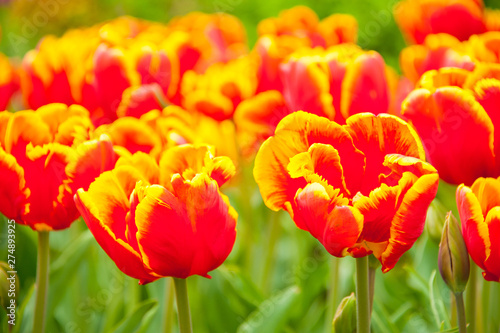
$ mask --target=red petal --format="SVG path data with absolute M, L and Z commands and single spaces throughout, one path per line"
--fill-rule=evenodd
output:
M 485 221 L 481 211 L 481 207 L 479 202 L 476 197 L 470 189 L 462 184 L 457 188 L 456 197 L 457 205 L 462 225 L 462 232 L 469 254 L 476 264 L 484 269 L 484 262 L 491 252 L 491 244 L 488 226 Z
M 363 184 L 361 190 L 362 194 L 367 195 L 380 184 L 379 175 L 388 173 L 388 168 L 383 163 L 387 154 L 399 154 L 424 160 L 425 157 L 422 145 L 416 133 L 408 124 L 397 117 L 388 115 L 383 115 L 375 116 L 371 114 L 358 114 L 347 119 L 345 127 L 351 135 L 354 141 L 354 145 L 364 153 L 366 157 L 365 175 L 357 174 L 358 181 Z
M 0 212 L 8 218 L 15 219 L 19 218 L 19 216 L 25 214 L 26 208 L 26 201 L 29 195 L 29 189 L 27 189 L 24 177 L 24 171 L 22 167 L 20 167 L 15 158 L 11 155 L 6 153 L 0 145 L 0 177 L 2 180 L 0 187 Z
M 478 177 L 494 174 L 494 155 L 493 151 L 494 129 L 491 120 L 478 102 L 464 90 L 456 87 L 442 87 L 431 94 L 428 90 L 420 89 L 413 91 L 403 103 L 402 112 L 405 117 L 409 118 L 421 137 L 431 162 L 439 172 L 442 179 L 450 183 L 457 184 L 463 183 L 470 184 Z
M 142 284 L 153 281 L 158 278 L 148 273 L 144 267 L 140 254 L 132 246 L 128 244 L 125 235 L 125 219 L 126 215 L 129 210 L 129 202 L 126 193 L 131 192 L 136 183 L 140 178 L 138 172 L 131 168 L 121 167 L 103 174 L 92 184 L 88 192 L 79 190 L 75 196 L 76 205 L 87 225 L 99 244 L 115 263 L 120 270 L 133 278 L 140 279 Z

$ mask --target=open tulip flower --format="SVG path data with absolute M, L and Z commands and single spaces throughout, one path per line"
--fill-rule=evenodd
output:
M 342 126 L 325 118 L 299 111 L 287 116 L 279 123 L 274 135 L 263 144 L 256 157 L 254 175 L 266 205 L 273 210 L 285 209 L 291 216 L 298 227 L 309 232 L 322 243 L 330 254 L 339 257 L 346 256 L 361 257 L 372 253 L 382 262 L 382 270 L 386 272 L 393 268 L 402 254 L 410 248 L 423 231 L 427 208 L 436 194 L 439 178 L 435 169 L 424 161 L 424 152 L 419 138 L 408 124 L 394 116 L 363 113 L 347 118 L 347 124 Z
M 194 274 L 209 277 L 208 273 L 222 264 L 229 254 L 234 244 L 236 233 L 235 226 L 238 215 L 218 188 L 234 175 L 236 169 L 228 157 L 214 157 L 211 149 L 207 146 L 180 145 L 164 152 L 158 165 L 154 159 L 146 154 L 139 152 L 131 156 L 123 156 L 117 162 L 115 169 L 104 173 L 92 183 L 87 191 L 79 190 L 75 196 L 76 204 L 84 219 L 97 241 L 123 273 L 140 280 L 140 284 L 146 284 L 160 277 L 170 276 L 183 279 Z
M 87 110 L 79 106 L 67 106 L 60 104 L 50 104 L 35 111 L 23 111 L 12 113 L 5 111 L 0 113 L 0 171 L 3 180 L 0 185 L 0 211 L 8 217 L 27 225 L 37 231 L 47 231 L 67 228 L 79 215 L 72 199 L 76 186 L 86 188 L 101 172 L 112 168 L 117 158 L 110 141 L 106 139 L 88 141 L 92 127 Z
M 462 184 L 457 188 L 456 195 L 457 204 L 462 224 L 462 233 L 469 253 L 473 261 L 484 270 L 483 275 L 486 280 L 500 282 L 500 244 L 498 240 L 500 236 L 500 179 L 492 178 L 478 178 L 470 188 Z

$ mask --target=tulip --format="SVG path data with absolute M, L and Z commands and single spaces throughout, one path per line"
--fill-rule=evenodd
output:
M 48 281 L 49 249 L 49 231 L 68 228 L 79 215 L 73 200 L 73 195 L 78 187 L 87 188 L 99 173 L 113 167 L 117 158 L 110 141 L 105 136 L 98 140 L 87 141 L 93 129 L 87 109 L 75 105 L 68 107 L 62 104 L 50 104 L 33 111 L 20 111 L 12 114 L 6 111 L 0 113 L 0 173 L 5 180 L 0 185 L 0 212 L 19 223 L 27 225 L 38 232 L 37 289 L 35 304 L 34 332 L 43 332 L 44 328 L 46 296 Z
M 222 264 L 231 251 L 235 241 L 236 232 L 235 228 L 237 215 L 226 197 L 220 192 L 219 187 L 234 175 L 236 169 L 228 157 L 214 157 L 210 148 L 206 146 L 183 145 L 166 150 L 158 163 L 149 155 L 139 152 L 131 156 L 123 156 L 117 161 L 116 168 L 100 175 L 87 191 L 80 189 L 75 196 L 75 202 L 84 219 L 97 241 L 121 271 L 145 284 L 162 277 L 174 277 L 179 317 L 180 332 L 191 332 L 191 324 L 185 279 L 193 274 L 209 278 L 208 273 Z
M 303 112 L 295 112 L 283 119 L 278 126 L 274 136 L 266 140 L 256 157 L 254 175 L 265 203 L 272 210 L 286 209 L 298 227 L 308 231 L 323 244 L 332 255 L 339 257 L 350 255 L 358 258 L 372 253 L 380 260 L 384 273 L 392 269 L 402 254 L 410 248 L 423 229 L 427 208 L 436 194 L 438 175 L 432 166 L 424 162 L 423 150 L 418 136 L 406 123 L 395 117 L 386 115 L 376 117 L 370 114 L 361 114 L 348 118 L 347 125 L 341 126 L 327 119 Z
M 482 1 L 470 0 L 404 0 L 395 7 L 394 13 L 396 22 L 409 43 L 421 44 L 428 34 L 447 33 L 461 40 L 465 40 L 474 34 L 479 34 L 485 32 L 486 28 L 483 19 Z
M 386 66 L 381 56 L 373 51 L 364 52 L 357 46 L 350 44 L 342 44 L 323 50 L 319 48 L 314 49 L 304 48 L 290 55 L 288 59 L 279 66 L 279 71 L 281 88 L 277 88 L 262 92 L 240 103 L 235 111 L 234 118 L 245 156 L 252 156 L 263 141 L 273 134 L 276 126 L 283 117 L 295 111 L 302 110 L 330 119 L 342 124 L 349 116 L 362 112 L 368 108 L 375 113 L 396 113 L 395 101 L 401 98 L 397 95 L 398 79 L 393 71 Z
M 330 254 L 339 257 L 350 255 L 356 258 L 357 332 L 369 332 L 370 320 L 370 305 L 367 256 L 373 253 L 381 263 L 383 273 L 391 270 L 400 258 L 413 244 L 423 231 L 427 208 L 436 195 L 439 178 L 435 169 L 424 161 L 424 153 L 419 138 L 408 124 L 394 116 L 363 113 L 349 117 L 344 126 L 315 115 L 299 111 L 286 116 L 278 125 L 274 135 L 265 141 L 257 154 L 255 161 L 254 176 L 266 205 L 273 210 L 285 209 L 298 227 L 307 231 L 321 243 Z
M 297 6 L 290 9 L 281 11 L 277 18 L 268 18 L 261 21 L 257 27 L 259 36 L 291 36 L 297 39 L 305 39 L 309 47 L 321 46 L 325 47 L 345 43 L 352 43 L 356 42 L 358 28 L 356 19 L 350 15 L 340 14 L 334 14 L 320 21 L 315 13 L 309 8 L 305 6 Z
M 494 130 L 500 120 L 496 111 L 500 103 L 500 85 L 499 64 L 480 64 L 471 72 L 462 69 L 450 68 L 444 68 L 437 71 L 429 71 L 421 78 L 415 90 L 410 93 L 403 103 L 402 108 L 402 115 L 412 123 L 421 137 L 430 161 L 436 168 L 444 181 L 454 184 L 464 183 L 469 186 L 479 177 L 488 177 L 500 175 L 500 146 L 497 142 L 500 138 L 499 131 Z
M 232 248 L 235 238 L 236 213 L 224 195 L 219 191 L 219 187 L 234 175 L 235 169 L 228 157 L 214 157 L 206 146 L 183 145 L 169 149 L 162 155 L 159 164 L 150 156 L 140 152 L 128 157 L 124 156 L 119 159 L 114 170 L 103 173 L 92 183 L 87 191 L 80 189 L 75 196 L 77 206 L 89 228 L 98 242 L 110 257 L 125 274 L 140 280 L 140 284 L 146 284 L 160 277 L 170 276 L 183 279 L 194 274 L 209 277 L 208 272 L 218 267 L 225 260 Z
M 500 207 L 499 196 L 500 180 L 493 178 L 478 178 L 470 188 L 462 184 L 457 189 L 456 196 L 457 204 L 462 224 L 462 233 L 469 253 L 472 259 L 477 265 L 483 269 L 483 276 L 486 280 L 500 282 L 500 244 L 495 240 L 499 237 L 500 225 L 498 214 Z

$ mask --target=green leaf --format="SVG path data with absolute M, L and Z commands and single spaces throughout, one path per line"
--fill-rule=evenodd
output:
M 158 309 L 158 304 L 156 300 L 147 300 L 138 305 L 134 312 L 126 318 L 120 323 L 117 326 L 113 331 L 115 333 L 130 333 L 137 332 L 143 329 L 144 327 Z
M 239 326 L 237 332 L 240 333 L 247 333 L 256 332 L 263 333 L 282 332 L 290 315 L 290 311 L 295 305 L 301 294 L 301 289 L 297 286 L 292 286 L 272 296 L 268 299 L 262 302 L 257 309 L 248 316 L 244 323 Z

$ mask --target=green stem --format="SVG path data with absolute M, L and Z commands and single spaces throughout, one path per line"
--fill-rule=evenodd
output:
M 472 262 L 470 266 L 470 276 L 467 288 L 466 289 L 466 317 L 468 320 L 469 324 L 468 328 L 468 332 L 476 333 L 476 327 L 475 323 L 476 319 L 476 301 L 477 279 L 477 266 Z
M 327 311 L 325 321 L 325 331 L 329 332 L 331 331 L 332 323 L 337 304 L 338 293 L 339 287 L 339 258 L 335 257 L 332 257 L 330 263 L 330 280 L 327 298 Z
M 36 286 L 36 295 L 35 308 L 33 332 L 36 333 L 43 333 L 45 330 L 45 316 L 47 295 L 49 272 L 49 231 L 40 231 L 38 234 L 38 246 L 37 263 Z
M 192 333 L 191 315 L 190 313 L 188 296 L 186 279 L 173 278 L 175 287 L 175 291 L 177 304 L 178 314 L 180 333 Z
M 369 291 L 368 270 L 369 272 L 368 263 L 368 256 L 363 257 L 356 259 L 356 296 L 357 318 L 357 333 L 370 333 L 370 300 Z
M 369 283 L 369 290 L 370 310 L 370 317 L 371 315 L 373 307 L 374 293 L 375 284 L 376 269 L 376 267 L 369 266 L 369 271 L 368 275 Z
M 279 218 L 281 214 L 277 213 L 272 213 L 270 220 L 270 227 L 268 242 L 267 251 L 263 268 L 262 278 L 261 282 L 262 290 L 266 295 L 270 288 L 271 283 L 270 278 L 271 269 L 273 266 L 275 256 L 274 255 L 276 243 L 279 238 L 281 231 L 281 226 Z
M 492 291 L 491 288 L 491 282 L 485 281 L 484 281 L 482 285 L 482 289 L 481 293 L 482 293 L 481 299 L 482 303 L 482 309 L 481 314 L 482 312 L 481 320 L 483 324 L 484 333 L 485 332 L 489 332 L 493 331 L 492 327 L 491 326 L 492 322 L 493 321 L 488 319 L 493 317 L 489 317 L 490 313 L 489 307 L 490 305 L 490 296 Z
M 174 283 L 172 278 L 166 278 L 165 281 L 165 306 L 164 327 L 163 331 L 166 333 L 171 333 L 172 331 L 172 325 L 173 319 L 172 321 L 174 294 Z
M 459 333 L 466 333 L 467 331 L 467 325 L 465 311 L 463 296 L 462 292 L 455 294 L 456 303 L 457 311 L 458 325 L 459 329 Z

